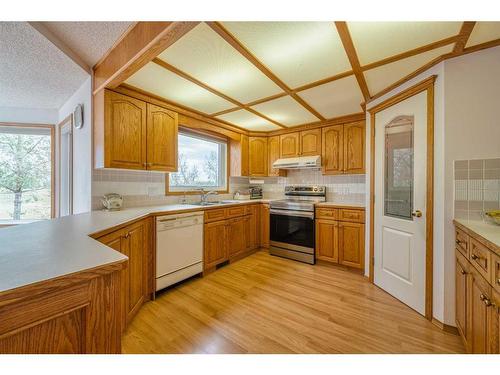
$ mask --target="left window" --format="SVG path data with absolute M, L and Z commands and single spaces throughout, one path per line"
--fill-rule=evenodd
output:
M 53 203 L 53 175 L 54 171 L 53 160 L 53 146 L 54 130 L 52 126 L 32 125 L 0 124 L 0 224 L 17 224 L 45 219 L 49 219 L 54 216 Z

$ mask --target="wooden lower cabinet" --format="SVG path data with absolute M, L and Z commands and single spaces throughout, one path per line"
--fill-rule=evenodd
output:
M 270 244 L 270 208 L 268 204 L 261 205 L 260 214 L 260 247 L 269 248 Z
M 150 279 L 153 278 L 153 274 L 151 264 L 152 262 L 150 258 L 153 253 L 151 245 L 152 223 L 149 218 L 131 224 L 121 229 L 99 238 L 98 240 L 104 244 L 126 255 L 129 259 L 128 266 L 122 273 L 122 293 L 121 297 L 122 311 L 122 326 L 124 330 L 128 324 L 139 310 L 143 303 L 149 300 L 152 292 Z
M 364 269 L 364 238 L 365 226 L 364 224 L 349 222 L 340 222 L 339 227 L 339 264 L 360 269 Z
M 223 221 L 218 221 L 204 224 L 204 268 L 207 269 L 211 268 L 227 260 L 228 254 L 227 256 L 226 221 L 222 220 Z
M 364 221 L 364 210 L 360 209 L 345 209 L 330 207 L 322 207 L 316 209 L 316 259 L 322 260 L 358 269 L 364 269 L 365 225 L 360 221 Z M 344 210 L 350 213 L 351 215 L 342 214 Z M 352 217 L 352 221 L 346 221 L 348 217 Z M 357 215 L 352 215 L 353 213 L 357 213 Z M 340 220 L 332 220 L 336 218 Z
M 489 339 L 489 326 L 488 322 L 489 318 L 489 311 L 491 306 L 488 306 L 488 302 L 491 291 L 488 284 L 476 270 L 472 269 L 471 275 L 472 279 L 471 290 L 471 299 L 470 318 L 472 334 L 470 348 L 472 353 L 489 353 L 489 347 L 488 343 Z
M 239 259 L 246 253 L 261 247 L 261 240 L 260 238 L 262 229 L 260 218 L 263 216 L 261 210 L 262 204 L 254 204 L 245 207 L 239 206 L 223 209 L 206 210 L 205 214 L 204 235 L 204 270 L 209 272 L 222 263 Z M 216 221 L 209 221 L 215 216 L 221 219 Z M 269 225 L 269 221 L 267 221 L 267 226 Z
M 455 291 L 456 302 L 455 306 L 456 314 L 456 326 L 467 350 L 469 351 L 470 340 L 469 342 L 470 334 L 470 323 L 468 317 L 468 311 L 470 303 L 470 284 L 469 267 L 466 260 L 457 253 L 456 255 L 455 286 L 456 284 Z
M 338 230 L 339 225 L 337 221 L 326 220 L 322 219 L 316 219 L 316 259 L 328 261 L 336 263 L 338 262 L 339 239 L 339 235 Z
M 479 260 L 496 256 L 487 243 L 482 243 L 479 237 L 473 232 L 467 232 L 467 228 L 457 225 L 457 236 L 455 256 L 456 262 L 455 279 L 456 301 L 456 323 L 458 331 L 464 342 L 467 352 L 477 354 L 500 354 L 500 293 L 494 282 L 493 274 L 489 261 L 481 262 Z M 476 255 L 479 251 L 465 252 L 469 248 L 480 247 L 480 256 Z
M 248 222 L 247 216 L 243 216 L 237 218 L 226 220 L 227 232 L 227 254 L 229 258 L 241 254 L 247 250 L 246 231 L 246 226 Z

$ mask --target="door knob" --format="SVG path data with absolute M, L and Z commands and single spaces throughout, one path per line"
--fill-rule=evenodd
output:
M 422 212 L 419 210 L 415 210 L 417 211 L 412 212 L 412 216 L 416 217 L 420 217 L 422 216 Z

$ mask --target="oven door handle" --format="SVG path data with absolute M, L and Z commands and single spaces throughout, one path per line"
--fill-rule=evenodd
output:
M 298 211 L 288 210 L 270 209 L 270 214 L 285 216 L 303 217 L 305 218 L 314 219 L 314 213 L 312 212 Z

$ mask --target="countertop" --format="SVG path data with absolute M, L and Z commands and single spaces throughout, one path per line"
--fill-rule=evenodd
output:
M 187 204 L 179 204 L 130 208 L 112 212 L 102 211 L 96 211 L 22 225 L 7 227 L 0 229 L 0 293 L 27 285 L 52 279 L 58 277 L 126 260 L 126 256 L 100 243 L 88 236 L 150 215 L 157 215 L 181 212 L 187 212 L 234 205 L 254 203 L 268 203 L 273 200 L 261 199 L 262 200 L 235 201 L 229 204 L 223 204 L 204 207 Z M 320 205 L 336 206 L 341 207 L 346 206 L 353 207 L 352 203 L 348 205 L 332 202 L 325 202 Z
M 459 224 L 478 235 L 495 246 L 497 251 L 500 251 L 500 226 L 490 223 L 478 220 L 474 220 L 454 219 L 454 223 L 455 222 Z

